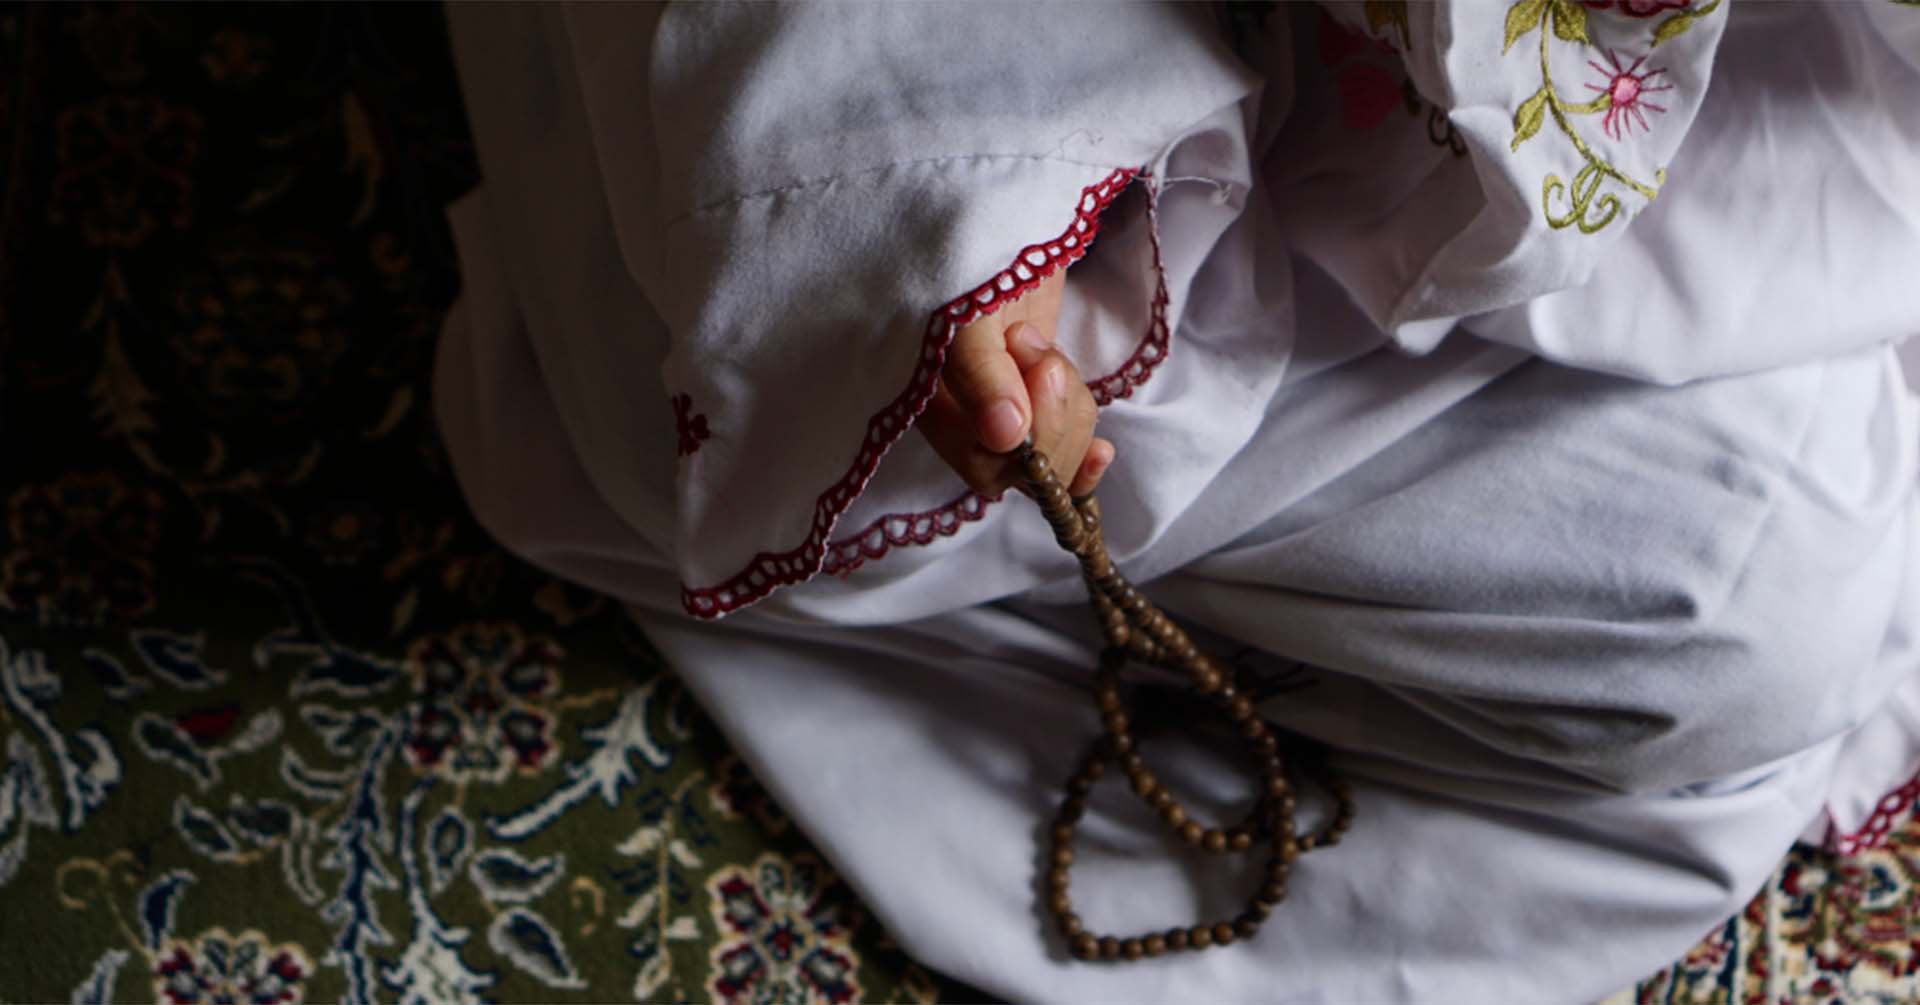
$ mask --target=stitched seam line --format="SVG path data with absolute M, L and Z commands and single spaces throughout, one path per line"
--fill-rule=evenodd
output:
M 861 178 L 912 166 L 947 163 L 1002 161 L 1048 162 L 1113 171 L 1127 170 L 1108 163 L 1093 162 L 1042 154 L 956 154 L 941 156 L 898 160 L 855 171 L 804 179 L 776 187 L 731 196 L 699 204 L 667 219 L 664 224 L 668 226 L 699 216 L 734 208 L 745 202 L 772 197 L 809 188 L 824 187 L 840 181 Z
M 1100 215 L 1140 171 L 1136 169 L 1119 169 L 1083 189 L 1071 222 L 1059 237 L 1023 248 L 1005 268 L 980 286 L 931 312 L 922 342 L 918 362 L 906 388 L 868 420 L 865 433 L 849 469 L 816 499 L 811 531 L 799 546 L 781 553 L 759 552 L 741 571 L 714 586 L 696 588 L 681 584 L 683 608 L 697 618 L 714 618 L 757 601 L 779 587 L 812 578 L 825 563 L 829 539 L 842 514 L 864 490 L 884 455 L 920 414 L 932 394 L 947 349 L 958 329 L 997 310 L 1080 258 L 1098 233 Z

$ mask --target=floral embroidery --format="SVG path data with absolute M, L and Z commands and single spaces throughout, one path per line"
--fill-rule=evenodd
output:
M 1322 65 L 1331 68 L 1338 67 L 1350 60 L 1365 53 L 1369 47 L 1387 48 L 1386 43 L 1350 28 L 1336 20 L 1323 9 L 1318 12 L 1316 41 L 1318 57 Z
M 758 1005 L 851 1002 L 862 998 L 855 972 L 859 959 L 849 946 L 849 936 L 861 920 L 837 877 L 810 853 L 789 858 L 767 851 L 748 868 L 725 867 L 708 880 L 714 921 L 724 940 L 711 951 L 712 974 L 708 986 L 718 1001 Z
M 236 937 L 221 928 L 213 928 L 190 943 L 170 938 L 155 956 L 155 998 L 166 1005 L 297 1005 L 305 999 L 304 983 L 314 972 L 313 962 L 300 947 L 290 942 L 272 946 L 264 934 L 250 929 Z
M 1348 28 L 1323 10 L 1319 14 L 1317 28 L 1317 47 L 1320 63 L 1333 70 L 1342 126 L 1355 131 L 1372 129 L 1385 122 L 1402 99 L 1401 90 L 1393 75 L 1381 66 L 1363 58 L 1371 52 L 1393 54 L 1387 42 Z M 1374 22 L 1372 4 L 1368 11 L 1371 28 L 1377 32 L 1386 22 Z
M 1642 18 L 1652 17 L 1670 10 L 1682 10 L 1691 6 L 1693 0 L 1581 0 L 1582 5 L 1592 10 L 1603 11 L 1613 8 L 1631 17 Z
M 1549 43 L 1552 38 L 1591 47 L 1587 15 L 1589 6 L 1571 0 L 1519 0 L 1506 13 L 1504 52 L 1530 33 L 1538 31 L 1541 85 L 1514 113 L 1513 151 L 1538 133 L 1549 118 L 1584 162 L 1570 181 L 1550 172 L 1543 181 L 1542 202 L 1546 220 L 1555 230 L 1575 225 L 1582 233 L 1595 233 L 1610 224 L 1621 211 L 1620 197 L 1602 188 L 1610 180 L 1651 202 L 1665 182 L 1665 170 L 1657 170 L 1651 184 L 1631 177 L 1597 152 L 1575 128 L 1572 116 L 1603 114 L 1602 130 L 1612 139 L 1623 139 L 1627 121 L 1650 129 L 1644 110 L 1665 111 L 1645 100 L 1645 94 L 1672 88 L 1648 83 L 1666 72 L 1660 67 L 1637 73 L 1647 58 L 1644 54 L 1623 70 L 1610 50 L 1607 54 L 1612 70 L 1590 63 L 1605 77 L 1605 86 L 1587 85 L 1599 94 L 1587 103 L 1570 102 L 1560 95 L 1554 80 Z M 1718 7 L 1721 0 L 1714 0 L 1698 9 L 1688 7 L 1655 27 L 1649 49 L 1677 36 Z M 1622 9 L 1637 17 L 1657 0 L 1622 0 Z
M 1384 123 L 1398 104 L 1412 117 L 1425 116 L 1428 140 L 1435 146 L 1446 148 L 1455 158 L 1464 158 L 1468 152 L 1464 141 L 1440 107 L 1424 101 L 1398 58 L 1393 61 L 1403 74 L 1397 82 L 1392 74 L 1377 64 L 1355 59 L 1373 50 L 1389 54 L 1395 52 L 1388 40 L 1349 29 L 1322 10 L 1318 19 L 1318 53 L 1322 64 L 1334 70 L 1342 124 L 1352 130 L 1372 129 Z M 1404 4 L 1398 6 L 1397 15 L 1376 17 L 1373 5 L 1368 6 L 1369 28 L 1376 33 L 1391 25 L 1398 31 L 1403 48 L 1409 40 Z
M 1589 60 L 1589 66 L 1599 73 L 1605 82 L 1604 86 L 1588 84 L 1588 88 L 1607 97 L 1608 102 L 1602 123 L 1602 131 L 1615 140 L 1622 139 L 1625 131 L 1636 121 L 1643 131 L 1651 129 L 1643 109 L 1664 113 L 1666 108 L 1645 100 L 1645 95 L 1673 89 L 1671 84 L 1651 84 L 1654 79 L 1667 73 L 1664 68 L 1653 69 L 1641 74 L 1635 73 L 1647 58 L 1643 55 L 1623 70 L 1611 49 L 1605 53 L 1609 66 L 1602 66 L 1596 61 Z
M 1427 138 L 1433 145 L 1446 148 L 1454 158 L 1464 158 L 1468 156 L 1468 149 L 1464 139 L 1458 132 L 1449 116 L 1437 105 L 1426 102 L 1420 94 L 1410 78 L 1402 83 L 1404 105 L 1409 115 L 1419 116 L 1423 111 L 1426 116 Z
M 702 413 L 693 413 L 691 396 L 682 392 L 673 396 L 672 403 L 675 413 L 679 456 L 688 456 L 696 452 L 702 442 L 711 436 L 706 416 Z
M 1400 87 L 1387 71 L 1371 63 L 1354 63 L 1339 70 L 1335 78 L 1339 95 L 1342 124 L 1355 131 L 1374 128 L 1386 121 L 1403 99 Z
M 52 189 L 53 222 L 78 224 L 90 245 L 132 247 L 142 242 L 161 221 L 180 230 L 192 220 L 188 167 L 197 157 L 201 119 L 191 111 L 176 109 L 150 97 L 106 97 L 86 106 L 67 109 L 58 119 L 58 157 L 60 167 Z
M 41 623 L 79 626 L 96 625 L 109 618 L 125 621 L 151 612 L 156 601 L 151 556 L 158 544 L 163 500 L 151 489 L 128 490 L 115 474 L 66 474 L 56 483 L 19 489 L 11 499 L 8 527 L 14 548 L 0 571 L 0 605 L 18 611 L 36 611 Z
M 13 481 L 0 491 L 0 890 L 61 936 L 0 941 L 0 995 L 8 1001 L 170 1001 L 155 984 L 166 961 L 183 991 L 236 986 L 236 948 L 269 965 L 283 949 L 307 1002 L 710 1001 L 717 942 L 761 944 L 716 920 L 708 879 L 735 865 L 759 891 L 753 861 L 776 842 L 789 864 L 805 841 L 790 825 L 777 839 L 761 823 L 727 745 L 615 603 L 573 593 L 491 544 L 448 482 L 448 466 L 432 446 L 428 336 L 458 281 L 438 199 L 476 177 L 437 8 L 378 5 L 325 17 L 186 5 L 0 5 L 0 144 L 42 170 L 19 173 L 1 269 L 28 319 L 95 318 L 91 326 L 16 324 L 0 363 Z M 1890 795 L 1840 856 L 1803 845 L 1721 938 L 1619 1002 L 1866 1003 L 1920 1000 L 1911 922 L 1920 900 L 1919 780 Z M 174 294 L 226 247 L 211 229 L 244 219 L 270 227 L 353 295 L 351 332 L 391 333 L 351 350 L 323 387 L 309 375 L 294 398 L 251 400 L 248 418 L 222 422 L 186 402 L 168 340 L 180 326 Z M 562 646 L 567 666 L 553 694 L 530 703 L 554 719 L 555 762 L 537 774 L 477 787 L 451 771 L 416 772 L 405 760 L 413 708 L 407 648 L 421 635 L 477 619 L 512 620 Z M 155 233 L 133 254 L 83 233 L 85 201 L 53 200 L 57 130 L 13 129 L 142 85 L 206 123 L 192 164 L 193 217 L 176 239 L 166 202 L 152 206 Z M 838 950 L 857 964 L 858 1001 L 974 1000 L 965 990 L 932 984 L 869 919 Z M 121 558 L 152 564 L 118 592 L 84 549 L 13 528 L 16 496 L 34 486 L 35 528 L 98 535 Z M 36 626 L 44 596 L 85 618 L 124 616 L 102 597 L 156 597 L 172 633 L 149 626 L 49 631 Z M 269 68 L 243 85 L 201 61 L 227 20 L 268 43 Z M 126 493 L 86 530 L 59 497 L 64 472 Z M 243 431 L 317 460 L 313 478 L 298 480 L 248 457 Z M 66 594 L 9 585 L 6 566 L 49 560 Z M 381 173 L 347 157 L 350 136 L 397 143 Z M 91 59 L 76 21 L 133 16 Z M 882 540 L 958 525 L 912 513 L 887 522 Z M 811 999 L 833 980 L 755 986 Z M 227 980 L 204 941 L 216 923 L 225 930 Z M 398 425 L 376 425 L 382 405 L 413 396 Z M 256 430 L 257 405 L 274 403 L 289 420 Z M 207 470 L 210 437 L 230 441 L 224 463 Z M 1646 45 L 1618 45 L 1624 65 Z M 64 230 L 49 231 L 56 210 L 69 212 Z
M 497 782 L 511 774 L 534 775 L 554 763 L 554 717 L 544 705 L 559 690 L 559 646 L 543 638 L 527 638 L 515 624 L 466 625 L 448 634 L 420 640 L 409 649 L 407 664 L 418 700 L 411 708 L 405 746 L 409 762 L 420 773 Z

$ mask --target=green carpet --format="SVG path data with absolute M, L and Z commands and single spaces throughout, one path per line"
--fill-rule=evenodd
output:
M 441 208 L 477 180 L 438 7 L 136 5 L 0 7 L 0 714 L 0 1001 L 344 1002 L 728 1000 L 789 1003 L 977 999 L 905 958 L 748 775 L 652 650 L 612 604 L 515 561 L 490 542 L 465 512 L 432 423 L 427 380 L 440 318 L 460 284 Z M 1844 859 L 1801 848 L 1748 910 L 1621 1002 L 1848 1002 L 1920 999 L 1919 829 L 1908 823 L 1885 848 Z

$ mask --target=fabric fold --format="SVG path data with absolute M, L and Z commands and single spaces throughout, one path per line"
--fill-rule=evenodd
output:
M 889 506 L 842 529 L 841 520 L 926 401 L 952 331 L 1083 256 L 1106 209 L 1138 170 L 1158 162 L 1185 132 L 1248 95 L 1257 81 L 1217 39 L 1204 9 L 1139 6 L 1103 10 L 1037 5 L 1001 11 L 994 55 L 960 58 L 953 46 L 977 31 L 973 13 L 951 5 L 745 8 L 697 4 L 658 10 L 586 5 L 566 11 L 566 39 L 603 166 L 609 205 L 625 263 L 666 324 L 670 345 L 661 376 L 676 415 L 679 462 L 674 553 L 690 614 L 716 617 L 827 568 L 850 569 L 886 543 L 921 542 L 979 517 L 979 501 L 956 504 L 957 479 L 939 500 Z M 1103 326 L 1098 339 L 1132 353 L 1147 327 Z M 1121 364 L 1144 380 L 1141 360 Z M 1151 269 L 1132 278 L 1150 291 Z M 1122 372 L 1107 397 L 1129 385 Z M 1047 40 L 1074 37 L 1066 50 Z M 639 47 L 649 59 L 621 58 Z

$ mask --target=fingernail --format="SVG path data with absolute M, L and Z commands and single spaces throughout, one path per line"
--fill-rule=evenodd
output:
M 1067 371 L 1065 366 L 1055 366 L 1049 370 L 1046 379 L 1049 392 L 1057 398 L 1065 398 L 1067 391 Z
M 992 404 L 980 417 L 978 431 L 984 445 L 992 449 L 1008 449 L 1019 441 L 1023 419 L 1020 409 L 1009 399 L 1000 399 Z
M 1024 322 L 1014 324 L 1010 334 L 1019 346 L 1030 353 L 1041 353 L 1050 348 L 1050 343 L 1037 326 Z

